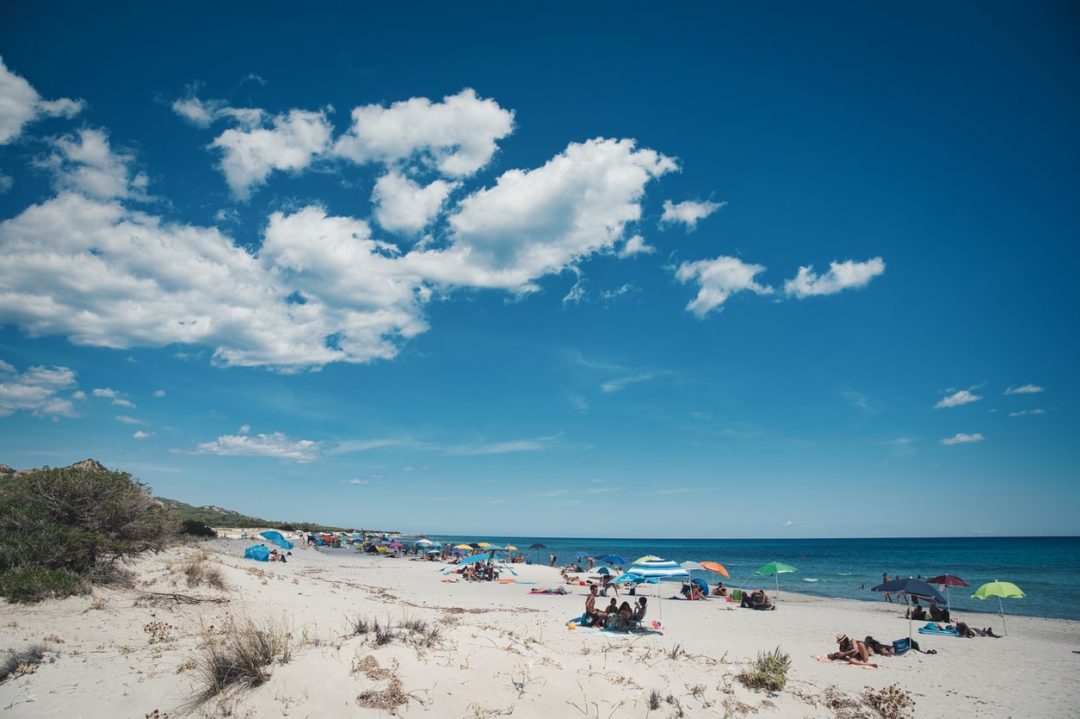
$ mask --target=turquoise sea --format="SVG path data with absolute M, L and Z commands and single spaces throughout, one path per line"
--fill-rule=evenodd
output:
M 881 601 L 880 596 L 868 590 L 881 582 L 881 574 L 930 578 L 947 572 L 965 580 L 972 586 L 953 588 L 950 592 L 952 607 L 966 611 L 997 612 L 997 600 L 979 601 L 969 597 L 983 583 L 996 580 L 1015 582 L 1026 594 L 1024 599 L 1005 600 L 1005 613 L 1080 620 L 1080 537 L 861 539 L 620 539 L 475 536 L 431 536 L 436 539 L 456 543 L 482 541 L 501 545 L 512 544 L 525 552 L 530 562 L 536 561 L 539 552 L 525 549 L 535 542 L 547 545 L 539 554 L 540 563 L 547 563 L 552 552 L 557 554 L 560 565 L 573 560 L 578 551 L 596 557 L 614 553 L 631 562 L 646 553 L 677 561 L 718 561 L 728 569 L 732 577 L 724 583 L 738 587 L 773 586 L 773 577 L 754 577 L 753 570 L 770 561 L 781 561 L 797 568 L 799 572 L 779 575 L 780 589 L 821 596 Z M 712 585 L 720 576 L 706 572 L 694 572 Z

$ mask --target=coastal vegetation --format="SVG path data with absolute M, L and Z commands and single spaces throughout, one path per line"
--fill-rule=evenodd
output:
M 46 468 L 15 474 L 0 482 L 0 595 L 11 601 L 22 602 L 86 592 L 92 584 L 123 581 L 122 561 L 146 551 L 163 549 L 175 534 L 175 519 L 153 499 L 147 487 L 126 473 L 111 471 L 96 462 L 89 460 L 70 467 L 52 469 Z

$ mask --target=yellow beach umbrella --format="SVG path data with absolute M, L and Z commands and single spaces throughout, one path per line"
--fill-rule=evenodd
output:
M 470 545 L 466 544 L 459 544 L 454 547 L 454 549 L 464 550 L 466 551 L 470 551 L 473 549 Z
M 487 548 L 492 546 L 490 543 L 486 542 L 478 542 L 477 545 L 482 548 Z
M 662 561 L 661 558 L 653 555 L 646 555 L 635 560 L 632 564 L 637 564 L 652 561 Z
M 517 547 L 512 545 L 507 545 L 505 548 L 506 551 L 514 552 L 517 551 Z

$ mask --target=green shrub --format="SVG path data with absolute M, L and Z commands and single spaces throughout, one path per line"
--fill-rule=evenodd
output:
M 211 527 L 197 520 L 191 519 L 186 519 L 182 521 L 180 529 L 181 534 L 207 538 L 213 538 L 217 536 L 216 531 Z
M 739 680 L 747 687 L 758 690 L 773 691 L 781 691 L 786 684 L 787 675 L 791 662 L 790 656 L 777 647 L 773 652 L 761 652 L 751 666 L 743 671 L 739 676 Z
M 153 501 L 147 488 L 123 472 L 113 472 L 94 466 L 75 466 L 65 468 L 36 470 L 5 479 L 0 485 L 0 595 L 14 601 L 29 601 L 86 591 L 90 578 L 115 576 L 107 565 L 147 550 L 158 550 L 164 547 L 173 531 L 173 521 L 168 512 Z
M 9 601 L 27 603 L 40 601 L 47 598 L 67 596 L 86 593 L 90 583 L 78 575 L 62 570 L 38 569 L 9 570 L 0 574 L 0 596 L 6 597 Z

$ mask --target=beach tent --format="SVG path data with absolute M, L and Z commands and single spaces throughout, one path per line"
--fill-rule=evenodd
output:
M 795 567 L 779 562 L 774 561 L 761 567 L 754 571 L 754 574 L 760 576 L 774 576 L 776 587 L 776 594 L 779 595 L 778 575 L 782 573 L 792 573 L 798 571 Z
M 247 559 L 252 559 L 258 561 L 269 562 L 269 549 L 264 545 L 255 545 L 245 549 L 244 557 Z
M 880 592 L 897 593 L 902 592 L 908 597 L 909 640 L 912 636 L 910 610 L 912 597 L 919 598 L 941 604 L 945 604 L 945 599 L 933 586 L 922 580 L 911 578 L 898 578 L 871 588 L 871 591 Z
M 992 597 L 997 597 L 999 600 L 999 610 L 1003 623 L 1004 634 L 1008 635 L 1004 616 L 1002 598 L 1022 598 L 1026 596 L 1021 589 L 1015 584 L 1007 582 L 996 581 L 980 586 L 972 596 L 972 598 L 983 600 Z
M 279 531 L 264 531 L 259 534 L 268 541 L 286 550 L 290 550 L 294 548 L 293 543 L 285 539 L 285 538 Z

